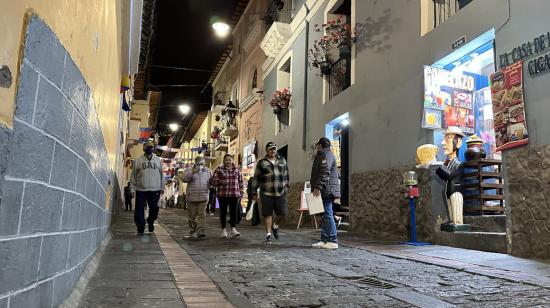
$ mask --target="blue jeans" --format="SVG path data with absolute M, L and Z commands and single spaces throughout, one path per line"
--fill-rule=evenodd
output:
M 149 214 L 147 220 L 147 224 L 153 224 L 156 219 L 157 219 L 159 210 L 158 206 L 158 202 L 160 197 L 160 191 L 136 191 L 135 210 L 134 215 L 134 219 L 138 232 L 143 232 L 145 228 L 144 210 L 145 202 L 147 200 L 147 205 L 149 209 Z
M 323 197 L 323 203 L 324 211 L 321 222 L 321 241 L 326 242 L 330 242 L 337 243 L 337 235 L 336 226 L 333 213 L 333 198 L 329 198 L 325 199 Z

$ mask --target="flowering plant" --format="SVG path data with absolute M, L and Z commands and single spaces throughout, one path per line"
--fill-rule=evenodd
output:
M 286 89 L 275 91 L 271 99 L 270 104 L 273 108 L 281 108 L 285 109 L 289 107 L 290 100 L 291 96 L 291 94 L 289 90 L 285 88 Z
M 330 50 L 343 47 L 349 47 L 354 40 L 353 30 L 352 27 L 341 19 L 336 19 L 320 25 L 316 24 L 314 26 L 315 31 L 318 32 L 324 31 L 326 34 L 319 39 L 314 41 L 313 47 L 308 50 L 308 64 L 312 67 L 319 68 L 328 63 L 328 54 Z
M 218 139 L 220 137 L 221 129 L 220 127 L 216 126 L 214 126 L 213 131 L 211 133 L 211 138 L 214 139 Z

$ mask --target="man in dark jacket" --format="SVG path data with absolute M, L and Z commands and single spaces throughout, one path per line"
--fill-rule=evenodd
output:
M 125 210 L 127 211 L 131 211 L 132 209 L 132 203 L 133 195 L 131 191 L 131 189 L 130 182 L 128 182 L 127 186 L 124 187 L 125 206 Z
M 333 203 L 335 198 L 340 198 L 340 186 L 338 173 L 336 159 L 330 148 L 331 144 L 330 139 L 323 137 L 316 143 L 317 153 L 313 163 L 310 181 L 314 196 L 321 196 L 324 208 L 321 225 L 321 241 L 311 246 L 315 248 L 332 249 L 337 249 L 338 247 L 336 226 L 333 213 Z

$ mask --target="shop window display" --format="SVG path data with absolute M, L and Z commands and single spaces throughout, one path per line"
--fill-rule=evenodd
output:
M 434 139 L 433 144 L 440 148 L 437 158 L 438 161 L 445 161 L 444 152 L 442 147 L 445 128 L 457 126 L 465 133 L 466 137 L 459 151 L 459 160 L 463 162 L 468 161 L 465 156 L 468 145 L 482 147 L 487 159 L 501 160 L 501 153 L 497 151 L 493 118 L 493 108 L 489 77 L 495 72 L 494 55 L 494 31 L 491 30 L 440 60 L 430 66 L 425 66 L 424 72 L 425 78 L 425 91 L 422 127 L 434 130 Z M 487 165 L 483 170 L 488 172 L 497 171 L 494 166 Z M 466 201 L 469 192 L 465 190 L 465 209 L 474 203 Z M 498 205 L 498 202 L 489 201 L 484 205 Z M 485 191 L 484 194 L 498 194 L 498 191 Z M 470 137 L 475 138 L 475 142 L 467 142 Z M 474 171 L 466 169 L 465 173 Z M 490 178 L 487 182 L 494 182 Z

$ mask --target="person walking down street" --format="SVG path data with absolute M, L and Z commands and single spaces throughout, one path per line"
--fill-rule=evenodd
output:
M 209 193 L 209 181 L 211 177 L 210 170 L 205 166 L 205 159 L 199 156 L 195 158 L 195 164 L 191 167 L 184 170 L 183 181 L 188 184 L 186 193 L 188 206 L 188 224 L 190 229 L 189 233 L 189 237 L 205 238 L 205 210 L 207 205 Z
M 125 185 L 124 189 L 125 207 L 125 211 L 131 211 L 132 209 L 132 203 L 133 195 L 130 182 L 128 182 L 126 187 Z
M 254 178 L 250 177 L 247 183 L 247 197 L 248 195 L 247 214 L 250 209 L 253 201 L 254 203 L 253 197 L 254 197 L 256 193 L 253 189 L 253 184 Z M 256 226 L 260 224 L 260 217 L 258 205 L 259 204 L 255 204 L 252 210 L 252 215 L 251 224 L 252 226 Z
M 184 169 L 180 168 L 177 172 L 173 179 L 176 184 L 177 192 L 178 192 L 177 201 L 177 207 L 179 208 L 186 209 L 186 186 L 185 182 L 183 181 L 184 175 Z
M 272 244 L 272 237 L 279 240 L 279 224 L 283 222 L 287 214 L 286 194 L 289 187 L 289 176 L 287 164 L 285 158 L 277 154 L 277 145 L 273 142 L 268 142 L 266 146 L 266 156 L 257 162 L 251 188 L 253 200 L 258 201 L 257 187 L 260 189 L 260 201 L 262 208 L 262 215 L 264 219 L 266 233 L 265 244 Z M 277 215 L 276 220 L 273 219 L 273 212 Z
M 133 165 L 130 182 L 136 197 L 135 204 L 134 220 L 137 228 L 138 235 L 144 235 L 145 223 L 147 221 L 149 233 L 154 231 L 154 223 L 158 216 L 158 203 L 161 193 L 164 188 L 164 178 L 162 170 L 162 164 L 160 158 L 153 153 L 154 145 L 149 142 L 144 144 L 143 148 L 144 154 L 136 159 Z M 147 220 L 144 217 L 144 210 L 145 202 L 147 202 L 149 209 Z
M 212 216 L 214 215 L 216 207 L 216 197 L 217 191 L 216 193 L 216 188 L 212 186 L 210 186 L 209 191 L 208 211 L 208 212 L 210 216 Z
M 240 171 L 233 162 L 233 156 L 230 154 L 225 154 L 223 161 L 223 165 L 218 167 L 213 174 L 211 181 L 212 186 L 216 187 L 220 210 L 220 219 L 222 230 L 221 237 L 230 238 L 235 237 L 240 235 L 236 228 L 239 200 L 243 194 L 243 183 L 242 176 Z M 226 227 L 227 221 L 227 212 L 228 208 L 230 213 L 230 223 L 231 229 Z
M 321 195 L 324 211 L 321 223 L 321 240 L 316 243 L 311 246 L 315 248 L 332 249 L 338 249 L 337 234 L 335 220 L 333 214 L 333 203 L 335 198 L 340 198 L 340 187 L 336 159 L 331 150 L 331 142 L 327 137 L 321 137 L 316 144 L 317 153 L 314 160 L 312 168 L 310 181 L 313 195 L 317 197 Z

